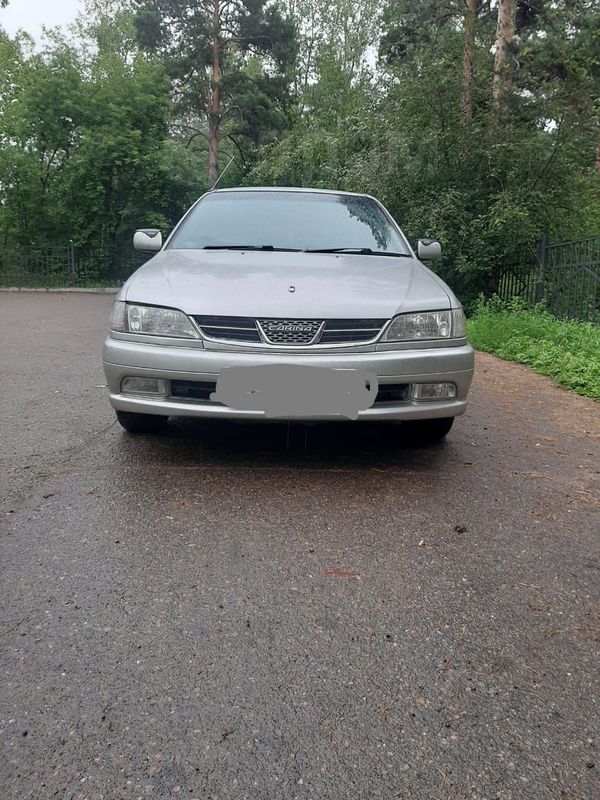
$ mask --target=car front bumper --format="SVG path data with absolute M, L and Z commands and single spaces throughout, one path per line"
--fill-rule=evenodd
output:
M 237 409 L 205 400 L 193 400 L 171 396 L 169 388 L 172 380 L 216 382 L 220 373 L 228 367 L 283 363 L 309 365 L 334 369 L 354 369 L 376 374 L 381 390 L 387 385 L 448 382 L 456 384 L 456 396 L 453 400 L 380 402 L 360 412 L 358 418 L 363 421 L 412 420 L 458 416 L 466 410 L 467 396 L 473 375 L 474 358 L 472 349 L 468 344 L 424 349 L 403 349 L 362 352 L 276 353 L 251 351 L 214 350 L 186 347 L 158 345 L 109 337 L 104 343 L 104 369 L 108 385 L 110 402 L 116 410 L 138 413 L 160 414 L 165 416 L 200 417 L 257 421 L 266 418 L 263 411 Z M 146 396 L 121 393 L 121 382 L 124 377 L 150 377 L 167 381 L 167 396 Z M 309 421 L 344 419 L 341 415 L 311 416 Z

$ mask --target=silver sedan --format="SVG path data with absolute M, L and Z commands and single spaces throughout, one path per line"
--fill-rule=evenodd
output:
M 450 430 L 454 417 L 464 413 L 473 373 L 473 352 L 466 339 L 465 317 L 459 302 L 447 285 L 421 262 L 440 257 L 439 243 L 420 239 L 416 254 L 386 209 L 371 196 L 322 190 L 253 188 L 211 191 L 200 198 L 184 216 L 163 245 L 160 230 L 137 230 L 134 247 L 157 254 L 131 276 L 118 295 L 104 347 L 104 366 L 111 402 L 123 427 L 130 432 L 152 432 L 166 425 L 168 417 L 203 417 L 246 420 L 329 420 L 400 421 L 425 438 L 440 439 Z

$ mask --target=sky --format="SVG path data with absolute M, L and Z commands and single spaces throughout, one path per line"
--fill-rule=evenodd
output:
M 9 0 L 9 5 L 5 8 L 0 8 L 0 25 L 11 36 L 21 27 L 38 40 L 40 36 L 42 26 L 67 25 L 74 21 L 77 14 L 83 7 L 83 0 Z

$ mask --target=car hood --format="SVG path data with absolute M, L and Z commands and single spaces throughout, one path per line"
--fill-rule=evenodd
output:
M 416 259 L 364 255 L 242 251 L 163 250 L 132 275 L 121 292 L 121 300 L 172 307 L 193 315 L 210 315 L 290 318 L 389 318 L 398 313 L 448 308 L 456 304 L 444 283 Z

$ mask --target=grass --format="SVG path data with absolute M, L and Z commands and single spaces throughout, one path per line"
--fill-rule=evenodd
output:
M 468 323 L 469 340 L 476 349 L 497 355 L 501 358 L 525 364 L 540 374 L 552 377 L 558 384 L 579 394 L 600 401 L 600 325 L 557 319 L 541 308 L 528 309 L 518 300 L 506 305 L 496 298 L 486 303 L 481 301 Z
M 43 277 L 38 279 L 32 278 L 12 280 L 0 275 L 0 288 L 18 288 L 24 291 L 28 289 L 50 289 L 83 288 L 87 289 L 112 288 L 118 287 L 120 282 L 113 280 L 100 280 L 92 279 L 78 280 L 73 287 L 68 278 L 55 280 L 49 280 Z

